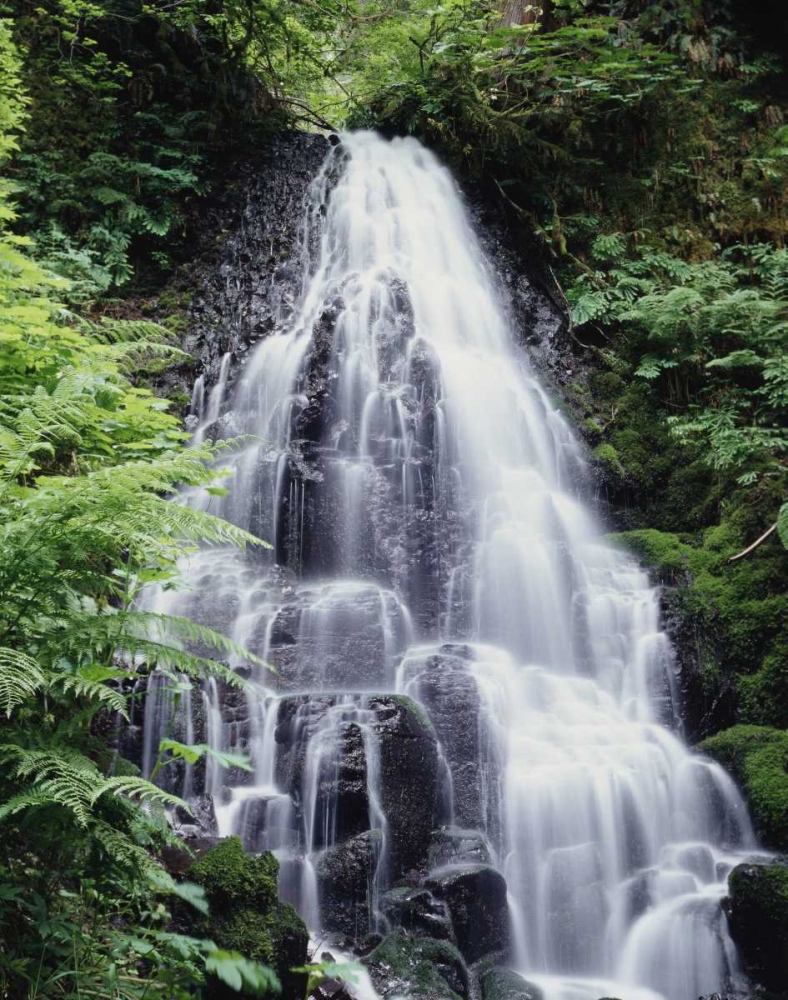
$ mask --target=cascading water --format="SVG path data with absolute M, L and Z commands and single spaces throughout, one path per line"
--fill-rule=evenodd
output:
M 210 773 L 199 787 L 212 796 L 219 833 L 240 833 L 251 850 L 275 849 L 282 860 L 282 887 L 315 929 L 327 925 L 331 855 L 342 842 L 367 850 L 366 902 L 343 931 L 357 935 L 388 925 L 377 900 L 406 871 L 428 867 L 421 827 L 474 844 L 474 859 L 494 865 L 506 879 L 511 909 L 511 963 L 552 998 L 587 1000 L 603 996 L 686 1000 L 736 985 L 739 971 L 720 905 L 729 869 L 755 842 L 739 793 L 719 766 L 689 753 L 674 733 L 677 711 L 671 648 L 659 625 L 658 596 L 632 560 L 608 546 L 579 495 L 585 478 L 583 452 L 516 347 L 500 298 L 449 173 L 415 141 L 346 134 L 312 186 L 305 217 L 304 285 L 300 307 L 260 345 L 242 372 L 228 409 L 225 403 L 229 358 L 210 397 L 200 380 L 193 396 L 198 435 L 256 436 L 229 460 L 236 473 L 228 497 L 189 496 L 275 544 L 275 567 L 261 558 L 210 549 L 183 564 L 190 590 L 150 596 L 160 610 L 184 612 L 225 631 L 276 666 L 277 675 L 234 662 L 251 681 L 245 695 L 207 686 L 204 711 L 184 723 L 156 682 L 147 704 L 148 741 L 173 725 L 252 754 L 254 775 Z M 412 761 L 422 781 L 405 825 L 394 814 Z M 404 757 L 403 723 L 419 757 Z M 197 796 L 198 777 L 190 772 L 182 790 Z

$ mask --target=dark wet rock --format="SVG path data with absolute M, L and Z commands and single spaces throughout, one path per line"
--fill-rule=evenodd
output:
M 243 799 L 240 806 L 237 829 L 246 850 L 252 854 L 265 850 L 286 847 L 294 848 L 298 846 L 299 836 L 296 813 L 288 796 L 273 794 L 253 794 Z
M 268 142 L 231 169 L 227 185 L 202 204 L 202 216 L 195 228 L 197 258 L 181 280 L 193 294 L 188 314 L 189 326 L 183 347 L 197 358 L 209 384 L 215 381 L 223 353 L 230 351 L 237 362 L 248 348 L 277 327 L 291 313 L 301 287 L 301 268 L 290 264 L 297 252 L 306 192 L 317 173 L 330 146 L 327 140 L 318 134 L 284 133 L 269 137 Z
M 379 831 L 368 831 L 323 851 L 315 866 L 321 910 L 325 930 L 346 934 L 355 940 L 362 938 L 371 930 L 374 879 L 383 837 Z
M 364 961 L 377 988 L 385 994 L 393 993 L 406 997 L 418 997 L 424 1000 L 455 1000 L 466 997 L 468 993 L 468 972 L 463 958 L 454 946 L 446 941 L 414 936 L 400 928 L 388 934 L 381 943 Z
M 782 860 L 771 864 L 743 864 L 735 867 L 728 878 L 729 896 L 726 902 L 730 932 L 739 949 L 748 974 L 758 983 L 782 997 L 788 994 L 788 862 Z
M 422 869 L 425 865 L 438 809 L 438 752 L 435 732 L 422 708 L 409 698 L 395 695 L 370 696 L 369 705 L 376 710 L 377 720 L 374 726 L 379 742 L 380 802 L 388 822 L 388 837 L 386 846 L 387 876 L 389 883 L 396 881 L 409 871 Z
M 308 996 L 316 1000 L 354 1000 L 353 995 L 348 986 L 342 979 L 327 977 L 322 980 Z
M 381 912 L 391 925 L 402 928 L 415 934 L 442 940 L 451 940 L 453 936 L 451 918 L 446 903 L 435 898 L 430 891 L 424 888 L 397 887 L 389 891 L 381 898 L 380 905 Z
M 438 897 L 445 900 L 449 909 L 458 947 L 468 962 L 472 963 L 490 953 L 505 950 L 509 940 L 509 923 L 506 882 L 501 874 L 491 867 L 483 865 L 467 865 L 463 866 L 451 866 L 432 872 L 425 885 Z
M 492 865 L 492 860 L 489 844 L 485 835 L 478 830 L 447 827 L 434 832 L 432 845 L 430 846 L 428 860 L 431 869 L 458 864 L 473 864 Z
M 280 788 L 287 789 L 296 802 L 303 802 L 310 741 L 325 724 L 327 713 L 341 708 L 335 731 L 335 749 L 325 755 L 318 779 L 315 827 L 330 830 L 329 842 L 340 841 L 369 829 L 371 820 L 368 793 L 370 760 L 357 717 L 365 717 L 374 758 L 373 764 L 379 802 L 386 819 L 385 871 L 381 873 L 383 884 L 390 884 L 412 870 L 424 869 L 438 807 L 438 755 L 435 734 L 423 710 L 409 698 L 395 695 L 328 695 L 299 695 L 281 699 L 275 739 L 278 745 L 276 776 Z
M 357 723 L 350 719 L 336 722 L 333 738 L 336 749 L 322 757 L 317 782 L 315 809 L 315 827 L 318 847 L 325 846 L 325 833 L 332 844 L 369 829 L 369 811 L 366 756 L 363 736 Z M 336 705 L 336 695 L 314 696 L 297 696 L 283 699 L 280 704 L 275 737 L 279 748 L 276 764 L 278 786 L 288 791 L 295 801 L 302 801 L 306 791 L 304 786 L 310 742 L 325 723 L 326 714 Z M 363 702 L 362 696 L 356 696 L 358 705 Z
M 483 1000 L 543 1000 L 543 994 L 540 989 L 512 970 L 504 967 L 496 966 L 481 972 L 480 981 Z
M 409 637 L 402 609 L 394 595 L 373 585 L 348 588 L 340 585 L 300 589 L 279 611 L 272 626 L 267 655 L 278 672 L 272 681 L 282 692 L 310 690 L 317 687 L 326 690 L 343 690 L 385 688 L 392 682 L 395 659 L 404 649 Z
M 484 820 L 497 814 L 497 789 L 498 765 L 494 757 L 492 741 L 486 738 L 485 721 L 476 680 L 469 670 L 469 657 L 462 646 L 446 644 L 437 652 L 425 656 L 422 663 L 412 668 L 412 683 L 434 726 L 452 777 L 454 818 L 458 826 L 479 828 L 484 826 Z M 494 800 L 485 802 L 483 797 L 486 789 Z
M 720 662 L 722 651 L 718 646 L 719 638 L 709 631 L 701 617 L 686 605 L 687 588 L 673 586 L 663 588 L 661 592 L 662 623 L 669 637 L 676 656 L 675 668 L 680 694 L 683 735 L 693 745 L 713 734 L 732 726 L 736 720 L 736 687 L 734 674 L 717 676 L 714 683 L 709 683 L 708 664 Z

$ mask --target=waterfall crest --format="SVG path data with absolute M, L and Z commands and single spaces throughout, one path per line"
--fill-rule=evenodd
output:
M 688 752 L 677 734 L 678 708 L 671 645 L 660 628 L 658 596 L 634 561 L 605 542 L 602 529 L 583 500 L 584 452 L 527 363 L 450 173 L 415 140 L 346 134 L 313 183 L 304 219 L 303 290 L 297 310 L 259 345 L 228 393 L 229 358 L 210 394 L 199 379 L 193 397 L 195 437 L 251 435 L 228 461 L 235 474 L 226 498 L 195 490 L 187 498 L 273 542 L 274 559 L 211 549 L 183 560 L 188 590 L 148 595 L 158 610 L 189 615 L 228 634 L 276 666 L 276 674 L 233 662 L 250 683 L 242 694 L 213 684 L 176 707 L 160 681 L 152 685 L 146 711 L 147 760 L 163 731 L 201 735 L 218 747 L 249 750 L 254 773 L 173 771 L 179 791 L 201 801 L 222 834 L 239 833 L 250 850 L 273 849 L 282 860 L 282 888 L 311 926 L 358 936 L 393 925 L 387 891 L 413 869 L 429 876 L 473 859 L 506 878 L 511 964 L 556 1000 L 595 1000 L 602 995 L 689 1000 L 736 985 L 740 973 L 720 904 L 729 870 L 756 843 L 740 795 L 721 767 Z M 362 862 L 362 882 L 337 889 L 333 858 L 350 843 Z M 397 813 L 402 796 L 411 796 L 407 824 Z M 440 845 L 450 841 L 465 845 L 444 857 Z

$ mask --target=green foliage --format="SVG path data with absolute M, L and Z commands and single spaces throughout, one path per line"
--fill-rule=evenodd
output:
M 697 748 L 713 757 L 731 771 L 744 790 L 757 828 L 767 845 L 779 849 L 788 848 L 788 731 L 756 726 L 738 725 L 703 741 Z
M 622 33 L 618 18 L 594 13 L 587 16 L 567 8 L 550 30 L 541 30 L 536 19 L 524 24 L 503 24 L 498 6 L 484 2 L 459 2 L 439 4 L 379 5 L 381 24 L 349 46 L 351 65 L 356 71 L 359 106 L 353 120 L 368 121 L 397 132 L 416 132 L 444 148 L 448 154 L 479 173 L 491 170 L 500 184 L 522 197 L 558 247 L 565 241 L 557 209 L 602 170 L 605 159 L 622 156 L 622 143 L 633 158 L 643 161 L 643 149 L 628 141 L 641 110 L 669 87 L 675 101 L 691 87 L 671 56 L 658 46 Z
M 158 0 L 114 0 L 100 5 L 90 0 L 48 0 L 35 6 L 16 0 L 10 4 L 16 40 L 23 57 L 22 76 L 31 96 L 29 127 L 13 164 L 23 222 L 36 235 L 41 259 L 66 274 L 80 273 L 77 296 L 94 296 L 126 283 L 140 270 L 149 281 L 167 273 L 184 253 L 189 201 L 207 190 L 212 175 L 237 142 L 314 116 L 305 101 L 324 79 L 326 46 L 345 10 L 333 0 L 320 5 L 306 5 L 287 0 L 188 0 L 174 4 Z
M 142 777 L 97 734 L 126 716 L 126 693 L 139 677 L 156 665 L 198 678 L 214 671 L 233 684 L 240 681 L 220 661 L 188 652 L 193 645 L 246 655 L 230 640 L 188 621 L 140 611 L 135 602 L 145 584 L 178 585 L 178 558 L 197 544 L 243 545 L 255 540 L 220 520 L 169 501 L 180 485 L 209 485 L 217 479 L 211 450 L 185 450 L 183 433 L 164 402 L 130 380 L 175 355 L 164 330 L 146 322 L 91 321 L 67 311 L 52 297 L 68 283 L 26 255 L 27 241 L 7 231 L 14 214 L 0 190 L 0 659 L 0 709 L 4 716 L 0 754 L 0 993 L 10 998 L 83 996 L 177 998 L 190 997 L 211 973 L 234 987 L 257 991 L 278 985 L 271 971 L 243 956 L 220 950 L 212 941 L 171 932 L 168 909 L 154 894 L 173 894 L 206 910 L 199 890 L 173 884 L 157 866 L 154 853 L 171 839 L 162 809 L 183 803 Z M 0 126 L 20 128 L 22 101 L 14 91 L 0 89 Z M 18 84 L 18 59 L 5 24 L 0 21 L 0 63 Z M 204 751 L 178 744 L 162 751 L 183 755 Z M 15 139 L 1 132 L 0 152 L 13 152 Z M 233 755 L 219 763 L 239 765 Z
M 788 867 L 779 860 L 769 864 L 742 864 L 733 869 L 728 880 L 729 897 L 727 906 L 732 933 L 739 946 L 748 973 L 766 988 L 765 996 L 778 996 L 782 993 L 788 972 L 788 954 L 784 946 L 788 933 Z
M 601 443 L 594 449 L 593 454 L 594 458 L 604 467 L 608 476 L 616 479 L 623 480 L 626 476 L 626 472 L 620 460 L 618 453 L 612 444 L 608 443 Z
M 621 347 L 637 366 L 634 377 L 646 380 L 674 406 L 685 410 L 667 419 L 678 441 L 699 443 L 712 470 L 736 475 L 739 484 L 750 486 L 764 476 L 784 480 L 786 468 L 788 406 L 786 352 L 788 345 L 788 315 L 784 309 L 788 290 L 788 252 L 763 245 L 731 247 L 716 260 L 690 264 L 668 254 L 636 246 L 625 259 L 619 239 L 611 256 L 599 239 L 591 246 L 594 257 L 602 266 L 580 275 L 569 293 L 576 324 L 593 321 L 621 328 Z

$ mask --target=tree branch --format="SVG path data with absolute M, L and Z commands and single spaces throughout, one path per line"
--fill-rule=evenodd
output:
M 764 542 L 771 534 L 777 530 L 778 525 L 777 521 L 753 543 L 741 552 L 728 558 L 727 562 L 734 562 L 747 556 Z

